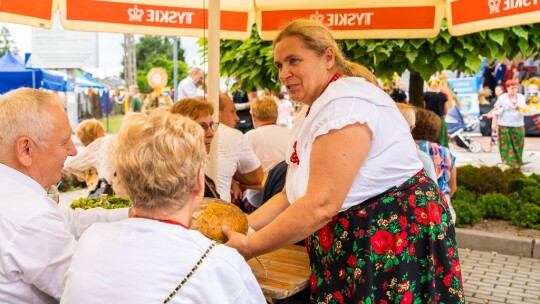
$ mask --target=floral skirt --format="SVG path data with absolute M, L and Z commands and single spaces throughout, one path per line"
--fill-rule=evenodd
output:
M 437 186 L 422 170 L 400 186 L 338 214 L 324 227 L 306 239 L 311 268 L 310 287 L 310 299 L 313 303 L 464 303 L 460 263 L 455 236 L 455 229 L 451 222 L 448 206 Z
M 499 149 L 501 157 L 502 162 L 507 165 L 519 168 L 523 163 L 522 159 L 524 143 L 525 133 L 525 127 L 513 127 L 499 126 L 498 131 L 499 135 Z

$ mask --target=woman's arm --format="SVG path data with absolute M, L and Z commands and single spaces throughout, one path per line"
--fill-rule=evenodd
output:
M 321 228 L 330 221 L 333 216 L 338 213 L 350 189 L 355 178 L 371 147 L 371 131 L 367 125 L 357 123 L 338 130 L 334 130 L 325 135 L 320 136 L 315 140 L 311 154 L 309 179 L 306 194 L 281 212 L 274 220 L 257 232 L 247 237 L 241 234 L 233 232 L 226 228 L 223 230 L 229 239 L 227 245 L 235 248 L 247 259 L 266 253 L 286 245 L 300 241 Z M 254 216 L 250 217 L 250 222 L 263 222 Z
M 269 201 L 264 204 L 258 209 L 248 216 L 248 223 L 250 227 L 256 230 L 260 230 L 261 229 L 268 224 L 273 220 L 281 213 L 290 206 L 290 204 L 287 199 L 285 188 L 283 191 L 278 193 L 272 197 Z
M 449 183 L 450 193 L 450 197 L 453 197 L 454 194 L 457 189 L 457 168 L 455 165 L 454 168 L 451 170 Z

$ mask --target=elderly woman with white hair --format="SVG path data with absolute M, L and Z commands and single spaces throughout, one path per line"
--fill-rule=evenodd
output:
M 251 270 L 241 255 L 235 250 L 223 245 L 217 245 L 197 231 L 189 229 L 192 214 L 197 210 L 204 194 L 204 172 L 208 157 L 203 140 L 204 132 L 201 126 L 188 118 L 157 109 L 148 115 L 134 114 L 127 118 L 119 133 L 117 145 L 113 159 L 117 175 L 117 185 L 130 197 L 134 217 L 109 225 L 94 225 L 82 236 L 65 279 L 65 291 L 62 297 L 62 303 L 89 303 L 97 301 L 105 303 L 159 303 L 163 302 L 180 303 L 265 303 L 264 296 Z

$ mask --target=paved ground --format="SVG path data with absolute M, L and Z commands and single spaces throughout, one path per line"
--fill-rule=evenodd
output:
M 540 260 L 500 254 L 463 249 L 459 250 L 462 266 L 462 275 L 464 282 L 465 296 L 467 303 L 488 303 L 492 304 L 499 303 L 540 303 Z
M 535 303 L 540 304 L 540 260 L 473 250 L 460 248 L 459 253 L 461 258 L 465 295 L 467 303 L 479 304 L 514 303 Z M 457 146 L 453 152 L 457 159 L 458 166 L 468 164 L 497 165 L 500 161 L 500 157 L 496 148 L 491 153 L 473 153 Z M 530 173 L 540 173 L 540 137 L 532 138 L 527 136 L 525 144 L 524 161 L 523 171 Z M 68 204 L 75 199 L 86 195 L 86 189 L 73 192 L 61 193 L 60 198 L 61 203 Z M 489 137 L 472 137 L 471 139 L 481 142 L 483 147 L 487 147 L 489 143 Z M 295 299 L 288 299 L 283 304 L 302 303 Z

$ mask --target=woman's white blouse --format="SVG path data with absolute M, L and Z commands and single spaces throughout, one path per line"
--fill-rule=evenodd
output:
M 385 192 L 389 189 L 400 185 L 422 169 L 422 164 L 418 157 L 415 145 L 406 122 L 393 101 L 386 93 L 362 78 L 350 77 L 339 79 L 329 85 L 325 91 L 313 104 L 307 117 L 293 130 L 291 143 L 287 152 L 286 159 L 289 166 L 286 182 L 286 190 L 288 199 L 291 204 L 306 193 L 310 170 L 309 164 L 313 143 L 319 136 L 323 136 L 332 130 L 338 130 L 355 123 L 367 124 L 372 132 L 372 140 L 369 152 L 357 175 L 340 211 L 346 210 L 372 197 Z M 300 164 L 291 163 L 290 157 L 293 152 L 293 144 L 297 140 L 296 150 Z M 335 149 L 341 148 L 337 145 Z M 336 184 L 341 182 L 336 180 Z

